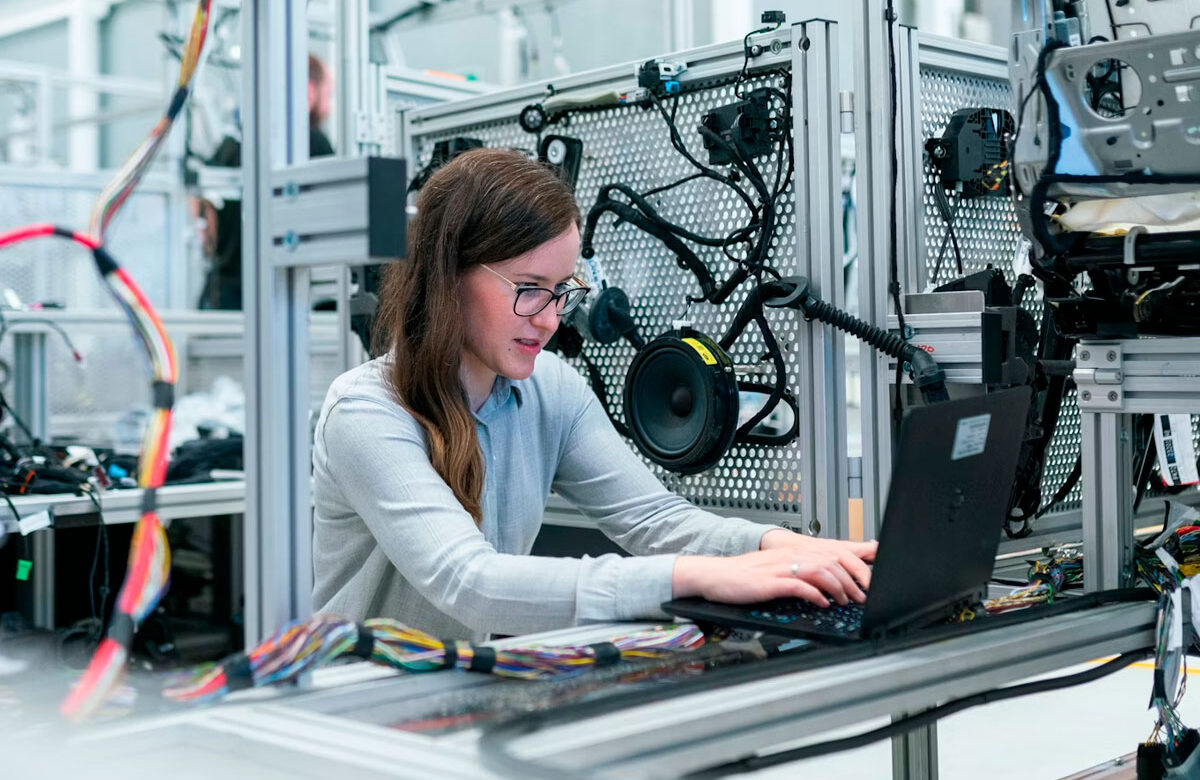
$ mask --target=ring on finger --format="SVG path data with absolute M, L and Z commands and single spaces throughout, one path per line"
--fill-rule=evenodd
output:
M 793 562 L 790 566 L 790 572 L 792 577 L 798 578 L 799 576 L 800 564 L 797 562 Z

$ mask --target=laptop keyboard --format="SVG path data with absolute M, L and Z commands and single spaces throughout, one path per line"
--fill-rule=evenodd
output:
M 797 599 L 770 602 L 748 610 L 748 614 L 754 618 L 783 625 L 787 625 L 799 622 L 824 630 L 839 633 L 852 634 L 860 631 L 864 612 L 863 604 L 851 603 L 843 606 L 834 604 L 823 608 Z

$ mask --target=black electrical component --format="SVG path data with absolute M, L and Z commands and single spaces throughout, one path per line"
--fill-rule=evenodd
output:
M 770 90 L 765 87 L 749 92 L 744 99 L 715 109 L 704 115 L 701 121 L 702 126 L 718 136 L 727 143 L 723 144 L 703 133 L 703 144 L 708 154 L 708 162 L 713 165 L 726 165 L 734 162 L 732 149 L 744 150 L 752 158 L 768 154 L 774 149 L 779 131 L 778 120 L 771 116 L 771 103 Z
M 1163 762 L 1165 755 L 1165 745 L 1157 742 L 1138 744 L 1136 760 L 1136 780 L 1163 780 L 1165 773 L 1165 768 Z
M 442 141 L 436 141 L 429 163 L 418 172 L 410 183 L 408 188 L 409 192 L 417 191 L 427 182 L 434 172 L 464 152 L 485 146 L 483 141 L 475 138 L 463 137 L 455 137 Z
M 925 145 L 931 164 L 938 170 L 943 186 L 949 190 L 961 184 L 964 197 L 975 197 L 993 193 L 1008 195 L 1008 179 L 1009 139 L 1015 134 L 1015 125 L 1012 115 L 1003 109 L 969 108 L 954 112 L 941 138 L 930 138 Z
M 570 314 L 570 322 L 587 338 L 600 344 L 610 344 L 625 338 L 631 342 L 635 348 L 642 348 L 644 341 L 637 331 L 637 326 L 632 316 L 630 303 L 624 291 L 617 287 L 603 285 L 594 301 L 588 301 Z
M 995 387 L 1009 387 L 1028 383 L 1034 375 L 1035 358 L 1039 338 L 1037 324 L 1029 312 L 1015 304 L 1012 291 L 1000 270 L 989 268 L 936 287 L 935 292 L 980 291 L 984 296 L 985 308 L 981 316 L 981 367 L 983 383 Z
M 533 133 L 539 133 L 549 124 L 549 119 L 542 105 L 538 104 L 531 104 L 522 109 L 518 117 L 518 123 L 526 132 Z
M 737 428 L 739 406 L 738 385 L 731 360 L 722 348 L 702 333 L 684 328 L 656 338 L 639 351 L 630 365 L 624 390 L 624 416 L 635 444 L 644 455 L 654 462 L 675 473 L 692 474 L 706 470 L 716 464 L 733 443 Z
M 558 135 L 548 135 L 542 138 L 538 148 L 538 159 L 554 167 L 558 172 L 561 178 L 573 188 L 576 184 L 583 155 L 583 143 L 579 139 Z
M 672 95 L 680 94 L 682 87 L 678 77 L 688 68 L 686 64 L 681 62 L 649 60 L 638 67 L 637 74 L 638 86 L 657 96 Z

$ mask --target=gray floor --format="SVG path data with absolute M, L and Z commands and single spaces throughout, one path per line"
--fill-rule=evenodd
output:
M 1086 686 L 987 705 L 955 715 L 938 724 L 940 780 L 1056 780 L 1136 750 L 1137 744 L 1147 738 L 1155 720 L 1148 707 L 1153 669 L 1138 665 Z M 807 779 L 834 780 L 877 780 L 890 777 L 890 744 L 882 742 L 859 750 L 744 775 L 759 780 Z M 1186 724 L 1200 726 L 1200 692 L 1184 698 L 1180 712 Z M 1200 683 L 1200 663 L 1188 679 Z M 1088 668 L 1081 666 L 1061 671 L 1066 674 Z M 879 721 L 864 725 L 869 729 L 883 724 Z

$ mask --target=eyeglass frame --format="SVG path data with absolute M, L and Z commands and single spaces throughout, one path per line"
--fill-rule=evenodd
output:
M 513 304 L 513 312 L 516 316 L 527 317 L 537 316 L 549 306 L 564 298 L 567 294 L 579 290 L 583 290 L 583 294 L 575 305 L 568 311 L 555 311 L 561 319 L 582 304 L 592 288 L 587 285 L 575 274 L 569 279 L 578 285 L 559 292 L 547 288 L 535 286 L 523 287 L 497 272 L 484 262 L 480 266 L 506 283 L 515 294 Z M 523 314 L 517 311 L 517 305 L 523 292 L 538 291 L 550 294 L 550 297 L 543 306 L 536 311 L 529 314 Z

